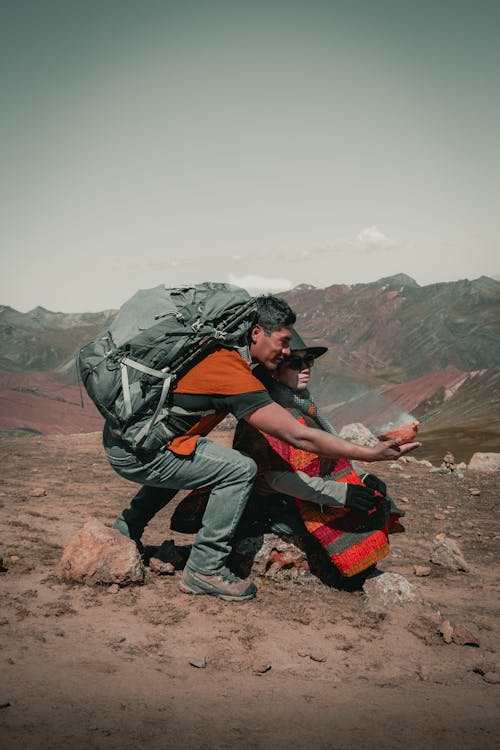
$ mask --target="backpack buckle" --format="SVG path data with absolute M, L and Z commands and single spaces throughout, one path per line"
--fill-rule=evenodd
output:
M 223 331 L 218 329 L 214 329 L 214 338 L 220 340 L 225 340 L 227 337 L 227 333 Z
M 193 332 L 198 333 L 202 326 L 200 319 L 196 320 L 191 326 Z

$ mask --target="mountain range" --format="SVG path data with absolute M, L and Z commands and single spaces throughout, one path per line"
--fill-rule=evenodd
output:
M 500 449 L 500 281 L 487 277 L 421 286 L 402 273 L 367 284 L 332 285 L 323 289 L 302 285 L 282 294 L 297 313 L 297 328 L 308 344 L 324 344 L 329 350 L 314 369 L 313 393 L 336 426 L 359 420 L 376 432 L 414 418 L 421 420 L 421 436 L 436 455 L 453 440 L 458 457 L 479 450 Z M 112 309 L 97 313 L 55 313 L 38 307 L 26 314 L 0 305 L 0 435 L 28 429 L 42 434 L 99 430 L 102 419 L 83 393 L 85 408 L 81 408 L 74 368 L 74 355 L 81 346 L 105 331 L 118 311 Z

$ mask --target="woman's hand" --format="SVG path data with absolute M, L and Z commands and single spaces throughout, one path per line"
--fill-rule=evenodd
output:
M 370 457 L 361 459 L 370 462 L 389 460 L 395 460 L 415 449 L 421 447 L 422 443 L 418 442 L 414 442 L 399 446 L 397 440 L 390 440 L 388 441 L 379 441 L 374 447 L 366 449 L 370 452 Z

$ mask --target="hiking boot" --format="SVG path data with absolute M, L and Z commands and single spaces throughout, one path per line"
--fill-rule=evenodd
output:
M 131 525 L 128 524 L 122 515 L 118 516 L 113 525 L 113 528 L 118 531 L 124 536 L 129 539 L 135 542 L 138 550 L 140 554 L 143 554 L 145 548 L 141 541 L 142 532 L 140 532 Z
M 257 591 L 255 584 L 244 581 L 239 578 L 226 568 L 223 568 L 219 574 L 210 575 L 191 570 L 186 566 L 178 586 L 183 593 L 199 595 L 210 595 L 215 596 L 225 601 L 236 601 L 240 602 L 248 600 L 254 597 Z

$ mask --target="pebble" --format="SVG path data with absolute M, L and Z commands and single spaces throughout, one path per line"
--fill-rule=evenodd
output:
M 400 501 L 406 503 L 410 502 L 409 501 L 408 497 L 404 496 L 404 497 L 399 498 Z
M 109 594 L 114 594 L 118 593 L 119 589 L 119 585 L 115 583 L 109 586 L 107 590 Z
M 433 515 L 436 520 L 445 520 L 446 518 L 445 514 L 437 513 Z
M 449 620 L 444 620 L 438 628 L 438 632 L 443 636 L 444 643 L 451 644 L 453 639 L 453 628 Z
M 483 676 L 483 680 L 488 683 L 491 684 L 500 684 L 500 676 L 498 673 L 494 672 L 486 672 Z
M 427 566 L 414 565 L 414 572 L 415 576 L 422 577 L 429 576 L 431 573 L 431 567 Z
M 310 655 L 308 651 L 304 651 L 302 650 L 297 652 L 298 656 L 302 658 L 307 657 Z
M 468 491 L 471 496 L 479 496 L 481 493 L 480 489 L 478 488 L 469 488 Z
M 388 467 L 391 469 L 399 470 L 401 471 L 403 470 L 403 466 L 400 464 L 396 462 L 394 462 Z
M 437 494 L 435 493 L 437 492 L 433 489 L 428 488 L 427 490 L 428 494 L 433 495 Z
M 327 657 L 321 654 L 315 653 L 311 653 L 309 656 L 310 659 L 316 662 L 325 662 L 327 661 Z
M 479 637 L 473 632 L 458 622 L 453 628 L 453 633 L 452 638 L 454 643 L 458 645 L 467 646 L 480 647 Z
M 196 668 L 202 669 L 206 668 L 207 665 L 207 661 L 205 657 L 193 657 L 189 659 L 189 661 L 190 665 Z
M 13 563 L 18 562 L 21 558 L 17 555 L 12 555 L 10 556 L 9 557 L 9 561 Z
M 65 633 L 64 630 L 61 629 L 57 629 L 54 631 L 54 635 L 58 637 L 65 637 Z
M 421 681 L 428 681 L 430 676 L 430 671 L 428 667 L 423 665 L 421 665 L 417 673 Z
M 256 664 L 252 666 L 252 671 L 256 674 L 263 674 L 271 670 L 272 666 L 269 664 Z
M 157 558 L 152 557 L 149 561 L 149 566 L 150 570 L 159 575 L 175 575 L 175 568 L 173 564 L 169 562 L 165 562 Z
M 29 496 L 32 497 L 42 497 L 47 495 L 47 490 L 43 488 L 34 488 L 34 489 L 30 491 Z

